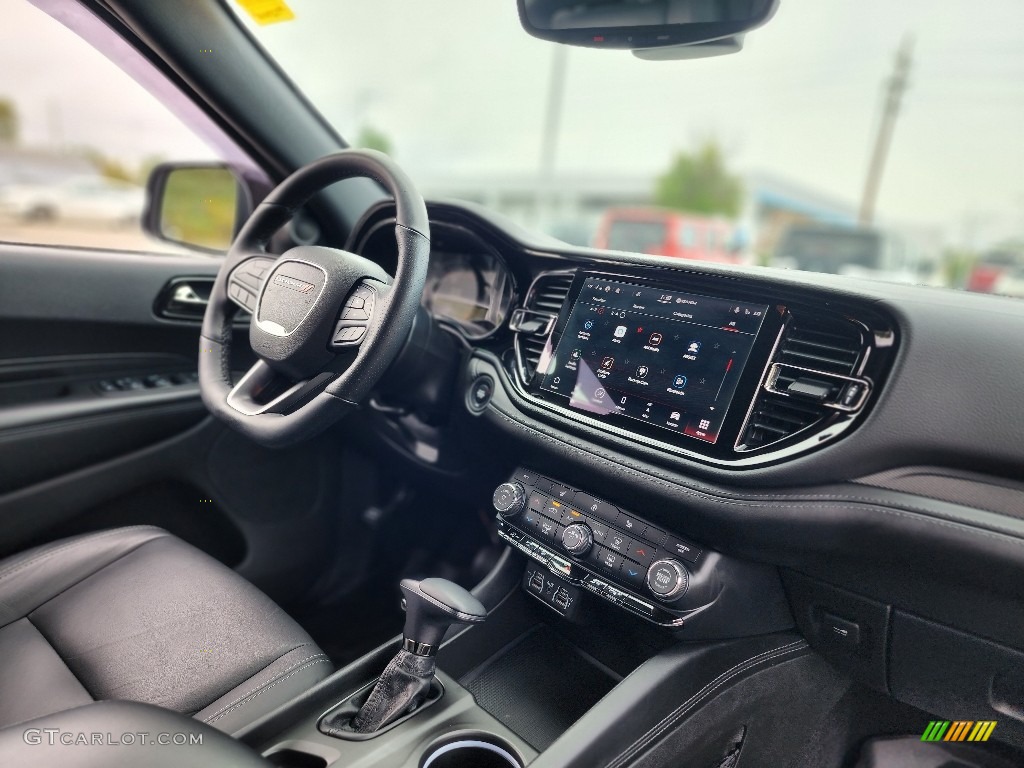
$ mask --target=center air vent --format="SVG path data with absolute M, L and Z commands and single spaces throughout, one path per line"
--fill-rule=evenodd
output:
M 574 277 L 574 272 L 552 272 L 542 274 L 536 278 L 528 293 L 524 307 L 513 313 L 512 327 L 516 332 L 516 348 L 520 372 L 525 382 L 529 383 L 536 372 L 542 355 L 555 322 L 564 304 Z
M 866 350 L 867 341 L 861 327 L 845 319 L 795 317 L 787 327 L 775 354 L 765 386 L 758 394 L 737 446 L 738 451 L 752 451 L 784 440 L 819 425 L 823 428 L 833 419 L 857 410 L 863 403 L 869 391 L 869 383 L 857 378 Z

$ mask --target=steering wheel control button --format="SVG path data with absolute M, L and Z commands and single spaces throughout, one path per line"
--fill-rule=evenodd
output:
M 688 574 L 684 566 L 674 559 L 662 559 L 654 562 L 648 570 L 646 579 L 648 587 L 652 593 L 664 600 L 670 600 L 678 598 L 686 591 L 688 584 Z
M 522 511 L 525 505 L 526 497 L 525 490 L 519 483 L 511 482 L 499 485 L 494 492 L 492 499 L 493 506 L 499 512 L 507 516 L 513 516 Z
M 561 540 L 562 544 L 569 553 L 578 556 L 583 556 L 590 550 L 593 544 L 593 537 L 590 529 L 586 524 L 579 523 L 567 526 L 561 534 Z
M 702 551 L 701 549 L 690 543 L 669 535 L 666 539 L 662 549 L 666 552 L 689 562 L 694 563 L 698 561 Z
M 364 335 L 366 330 L 365 326 L 347 326 L 339 329 L 335 335 L 334 340 L 338 344 L 351 344 L 358 343 Z
M 358 345 L 362 341 L 371 320 L 375 302 L 375 292 L 370 288 L 364 285 L 359 285 L 348 298 L 342 308 L 339 322 L 336 326 L 331 346 L 336 349 Z

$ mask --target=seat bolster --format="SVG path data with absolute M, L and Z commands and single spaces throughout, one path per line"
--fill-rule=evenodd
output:
M 0 718 L 0 729 L 43 715 L 93 702 L 92 698 L 39 631 L 26 619 L 21 619 L 0 629 Z
M 55 596 L 146 543 L 170 534 L 154 526 L 134 526 L 96 533 L 81 535 L 37 547 L 7 558 L 0 560 L 0 627 L 24 617 Z
M 333 668 L 327 656 L 314 646 L 306 645 L 289 652 L 247 680 L 243 682 L 195 714 L 195 718 L 232 735 L 279 706 L 283 703 L 301 694 L 330 674 Z

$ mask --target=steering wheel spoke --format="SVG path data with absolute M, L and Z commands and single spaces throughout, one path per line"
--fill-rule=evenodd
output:
M 227 398 L 227 404 L 241 414 L 248 416 L 257 416 L 263 414 L 289 415 L 312 397 L 322 392 L 327 385 L 336 378 L 336 374 L 329 372 L 323 372 L 308 379 L 294 381 L 277 373 L 268 365 L 262 361 L 257 361 L 229 392 Z

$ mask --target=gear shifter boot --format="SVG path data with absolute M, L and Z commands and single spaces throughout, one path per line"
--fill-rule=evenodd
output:
M 427 694 L 436 666 L 434 657 L 419 656 L 401 649 L 387 666 L 376 685 L 352 722 L 353 729 L 360 733 L 372 733 L 418 705 Z
M 405 597 L 403 601 L 406 612 L 403 647 L 387 666 L 370 695 L 352 722 L 353 730 L 362 733 L 372 733 L 419 706 L 428 691 L 435 669 L 435 656 L 446 631 L 452 624 L 479 623 L 486 619 L 486 611 L 481 603 L 462 587 L 443 579 L 430 578 L 420 581 L 406 579 L 399 584 Z

